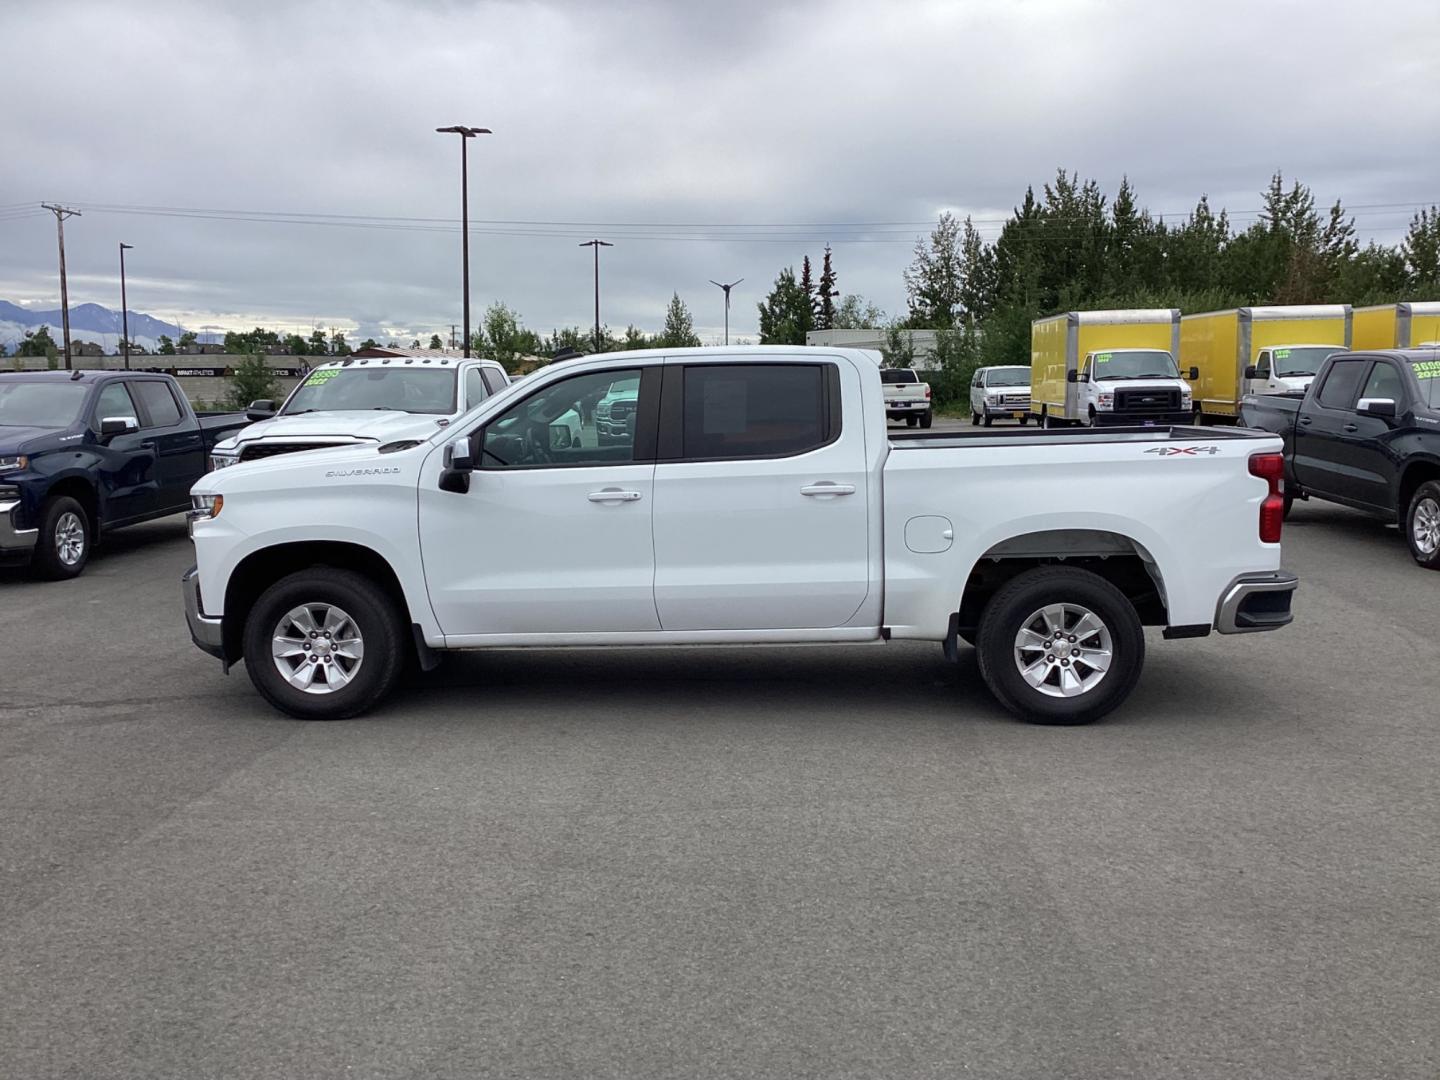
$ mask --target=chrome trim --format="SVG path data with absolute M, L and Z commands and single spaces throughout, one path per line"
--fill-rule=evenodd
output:
M 1222 595 L 1217 605 L 1214 629 L 1223 634 L 1253 633 L 1278 629 L 1290 622 L 1291 618 L 1268 625 L 1250 626 L 1240 626 L 1238 619 L 1239 608 L 1245 599 L 1254 594 L 1280 592 L 1292 592 L 1298 587 L 1298 578 L 1293 574 L 1282 570 L 1268 573 L 1242 575 L 1234 580 Z
M 223 618 L 204 616 L 200 592 L 198 568 L 193 566 L 182 576 L 181 585 L 186 621 L 194 644 L 203 651 L 224 661 L 223 634 Z
M 38 528 L 26 529 L 14 528 L 13 513 L 21 504 L 19 500 L 0 502 L 0 551 L 11 552 L 32 550 L 38 541 Z

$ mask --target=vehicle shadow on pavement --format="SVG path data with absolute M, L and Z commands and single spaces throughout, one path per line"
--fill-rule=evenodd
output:
M 106 565 L 113 559 L 131 557 L 135 554 L 186 537 L 186 525 L 184 515 L 178 514 L 119 530 L 104 537 L 94 549 L 81 577 L 100 569 L 109 569 Z M 0 586 L 24 583 L 50 584 L 31 573 L 29 567 L 23 564 L 0 564 Z

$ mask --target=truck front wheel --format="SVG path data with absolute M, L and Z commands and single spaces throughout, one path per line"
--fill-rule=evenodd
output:
M 42 507 L 36 547 L 33 556 L 32 568 L 40 576 L 53 580 L 77 577 L 86 566 L 93 544 L 92 528 L 86 511 L 76 499 L 68 496 L 58 496 L 47 500 Z
M 1029 723 L 1073 725 L 1094 721 L 1120 705 L 1133 690 L 1144 662 L 1144 634 L 1133 604 L 1112 584 L 1087 570 L 1045 565 L 1016 576 L 993 596 L 980 618 L 976 646 L 981 675 L 999 703 Z
M 1411 500 L 1406 517 L 1406 533 L 1412 554 L 1418 564 L 1428 569 L 1440 570 L 1440 482 L 1429 481 L 1420 485 Z
M 249 613 L 244 628 L 245 663 L 253 685 L 273 706 L 296 718 L 322 720 L 349 718 L 367 709 L 391 690 L 399 674 L 406 654 L 403 623 L 392 599 L 369 579 L 351 571 L 319 566 L 293 573 L 265 589 Z

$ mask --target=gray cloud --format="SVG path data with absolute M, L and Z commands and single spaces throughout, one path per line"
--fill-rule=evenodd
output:
M 1087 2 L 730 4 L 533 2 L 65 3 L 14 0 L 0 8 L 0 39 L 29 44 L 9 51 L 6 155 L 0 161 L 0 207 L 44 199 L 70 200 L 86 212 L 67 229 L 73 300 L 117 304 L 115 243 L 133 242 L 131 306 L 195 324 L 345 325 L 442 334 L 459 318 L 459 232 L 144 216 L 102 211 L 101 206 L 133 205 L 450 219 L 458 216 L 458 148 L 432 128 L 449 123 L 485 124 L 497 132 L 472 144 L 472 217 L 479 221 L 729 224 L 836 222 L 917 223 L 873 232 L 870 243 L 822 227 L 741 240 L 644 239 L 655 231 L 613 227 L 602 267 L 603 313 L 611 326 L 657 327 L 672 289 L 687 299 L 705 335 L 719 334 L 721 295 L 706 279 L 745 277 L 732 317 L 733 333 L 754 333 L 754 303 L 780 268 L 834 240 L 841 285 L 898 311 L 911 243 L 942 207 L 972 213 L 991 234 L 1024 191 L 1063 164 L 1113 189 L 1127 173 L 1152 211 L 1185 212 L 1202 192 L 1236 212 L 1250 211 L 1275 167 L 1312 185 L 1322 202 L 1342 197 L 1357 210 L 1361 232 L 1393 243 L 1417 201 L 1439 201 L 1440 11 L 1431 0 L 1395 0 L 1381 18 L 1361 4 Z M 501 297 L 538 329 L 591 321 L 591 261 L 576 245 L 589 226 L 538 236 L 473 236 L 473 308 Z M 55 301 L 53 219 L 0 215 L 0 297 Z

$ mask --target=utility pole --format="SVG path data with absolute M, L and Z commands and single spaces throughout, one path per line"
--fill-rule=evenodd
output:
M 453 133 L 461 135 L 462 163 L 462 251 L 463 313 L 464 333 L 463 354 L 467 359 L 470 355 L 470 335 L 471 331 L 470 312 L 469 263 L 468 242 L 468 165 L 467 148 L 469 139 L 481 134 L 491 134 L 490 129 L 456 125 L 435 129 L 439 133 Z
M 128 331 L 128 309 L 126 297 L 125 264 L 125 251 L 133 249 L 133 245 L 129 245 L 122 242 L 119 244 L 120 258 L 120 278 L 122 294 L 122 321 L 124 364 L 126 370 L 130 370 L 130 341 Z
M 63 220 L 70 216 L 82 216 L 78 210 L 66 208 L 56 204 L 40 204 L 45 209 L 56 214 L 59 252 L 59 265 L 62 305 L 63 344 L 66 369 L 72 369 L 71 339 L 68 312 L 68 298 L 63 227 Z
M 450 347 L 452 352 L 456 346 L 456 328 L 455 324 L 451 324 Z
M 601 352 L 601 341 L 600 302 L 598 258 L 600 248 L 614 246 L 613 244 L 599 239 L 593 239 L 586 242 L 581 242 L 578 246 L 584 247 L 589 246 L 593 248 L 594 254 L 595 321 L 594 329 L 595 337 L 595 353 Z
M 731 289 L 742 282 L 743 278 L 728 284 L 724 284 L 709 278 L 710 283 L 722 289 L 724 294 L 724 342 L 728 347 L 728 316 L 730 308 Z

